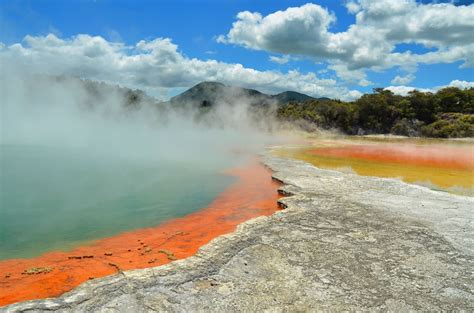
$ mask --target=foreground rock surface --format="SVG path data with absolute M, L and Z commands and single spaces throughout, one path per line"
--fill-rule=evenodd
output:
M 241 225 L 235 233 L 219 237 L 201 249 L 197 255 L 159 267 L 125 272 L 89 282 L 58 298 L 19 303 L 0 310 L 8 312 L 25 311 L 97 311 L 142 312 L 157 311 L 202 312 L 245 311 L 386 310 L 406 311 L 411 310 L 474 310 L 474 262 L 473 199 L 434 191 L 393 180 L 359 176 L 351 174 L 318 169 L 306 163 L 267 156 L 265 162 L 274 172 L 274 178 L 286 184 L 280 189 L 288 196 L 280 200 L 285 209 L 269 217 L 258 218 Z

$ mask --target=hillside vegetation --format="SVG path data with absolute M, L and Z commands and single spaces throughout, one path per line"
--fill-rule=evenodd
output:
M 278 118 L 283 121 L 299 122 L 298 125 L 315 126 L 326 129 L 337 129 L 347 134 L 353 135 L 374 134 L 391 134 L 409 136 L 420 136 L 448 138 L 453 137 L 474 137 L 474 88 L 463 90 L 452 87 L 442 89 L 435 93 L 412 91 L 406 96 L 400 96 L 381 88 L 376 88 L 372 94 L 366 94 L 354 102 L 345 102 L 337 100 L 312 100 L 301 102 L 293 102 L 280 106 L 277 111 Z
M 267 95 L 256 90 L 230 86 L 215 82 L 202 82 L 165 102 L 160 102 L 149 96 L 145 92 L 98 82 L 63 76 L 64 77 L 48 77 L 52 82 L 73 84 L 83 90 L 85 108 L 95 110 L 104 100 L 106 95 L 115 95 L 115 99 L 121 100 L 117 103 L 131 113 L 142 108 L 156 108 L 157 121 L 164 122 L 169 114 L 173 112 L 192 118 L 195 122 L 218 126 L 228 123 L 228 119 L 223 119 L 223 115 L 231 115 L 236 112 L 228 108 L 244 107 L 248 112 L 249 120 L 255 122 L 256 126 L 265 129 L 274 129 L 274 119 L 287 125 L 288 123 L 307 131 L 312 131 L 317 128 L 338 130 L 348 135 L 387 134 L 448 138 L 474 137 L 474 88 L 462 90 L 454 87 L 444 88 L 435 93 L 412 91 L 406 96 L 400 96 L 382 88 L 377 88 L 370 94 L 366 94 L 352 102 L 347 102 L 325 98 L 314 98 L 297 92 L 289 91 L 274 95 Z M 228 107 L 219 111 L 218 106 Z

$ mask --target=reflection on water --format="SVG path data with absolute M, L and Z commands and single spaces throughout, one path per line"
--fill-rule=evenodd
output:
M 417 184 L 440 190 L 448 191 L 453 193 L 474 196 L 474 141 L 435 140 L 423 139 L 401 139 L 355 137 L 353 138 L 327 139 L 314 140 L 303 146 L 278 150 L 276 153 L 281 156 L 299 159 L 309 162 L 320 168 L 335 169 L 343 171 L 352 171 L 360 175 L 384 177 L 399 178 L 406 182 Z

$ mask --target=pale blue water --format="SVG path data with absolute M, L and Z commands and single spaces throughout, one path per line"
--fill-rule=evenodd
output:
M 0 145 L 0 259 L 27 257 L 32 257 L 51 250 L 71 248 L 86 241 L 107 237 L 122 232 L 156 225 L 166 220 L 185 215 L 206 206 L 232 182 L 233 178 L 218 173 L 224 164 L 200 167 L 189 164 L 170 161 L 147 161 L 96 155 L 75 150 L 69 150 L 30 146 Z

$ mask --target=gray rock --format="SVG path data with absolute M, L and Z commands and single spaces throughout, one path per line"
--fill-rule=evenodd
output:
M 287 196 L 279 201 L 285 210 L 249 221 L 239 226 L 236 232 L 217 238 L 202 248 L 195 256 L 159 267 L 130 271 L 88 282 L 57 298 L 19 303 L 0 309 L 4 312 L 30 311 L 89 312 L 148 312 L 152 311 L 191 312 L 263 311 L 268 312 L 323 311 L 407 311 L 418 310 L 423 311 L 474 310 L 473 247 L 473 202 L 471 198 L 452 195 L 406 184 L 396 180 L 357 176 L 353 174 L 319 169 L 303 162 L 276 158 L 267 155 L 264 161 L 274 172 L 274 177 L 285 184 L 280 190 Z

